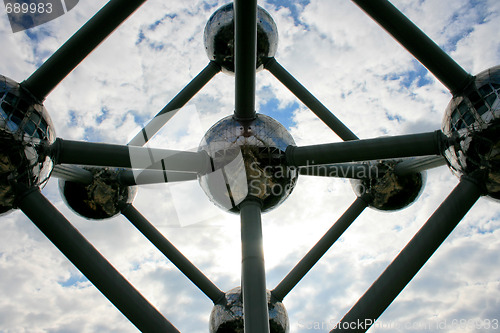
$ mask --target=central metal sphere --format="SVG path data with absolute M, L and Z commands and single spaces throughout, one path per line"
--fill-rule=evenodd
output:
M 258 199 L 262 202 L 262 211 L 266 212 L 278 206 L 290 195 L 296 183 L 298 176 L 297 170 L 286 165 L 284 152 L 289 145 L 294 145 L 294 140 L 285 127 L 272 118 L 258 113 L 253 121 L 239 122 L 231 116 L 222 119 L 208 130 L 199 147 L 199 151 L 205 151 L 212 159 L 213 172 L 200 176 L 199 179 L 201 186 L 211 201 L 224 210 L 235 212 L 239 211 L 238 205 L 249 196 Z
M 225 294 L 225 304 L 216 304 L 213 308 L 210 316 L 209 331 L 211 333 L 244 333 L 243 308 L 243 298 L 240 286 L 231 290 Z M 267 296 L 269 315 L 270 333 L 288 333 L 290 324 L 287 311 L 282 302 L 272 301 L 270 291 L 267 291 Z
M 473 81 L 462 94 L 455 96 L 449 103 L 443 120 L 442 131 L 449 138 L 450 144 L 444 153 L 451 170 L 458 176 L 474 174 L 474 178 L 479 181 L 490 198 L 500 200 L 500 66 L 496 66 L 478 74 Z
M 43 104 L 16 82 L 0 74 L 0 213 L 5 213 L 12 210 L 16 195 L 15 185 L 21 185 L 27 188 L 38 186 L 42 187 L 48 179 L 53 167 L 53 162 L 40 146 L 51 144 L 55 141 L 55 134 L 51 120 Z
M 234 74 L 234 14 L 234 7 L 232 2 L 219 8 L 210 18 L 206 25 L 204 33 L 204 43 L 206 52 L 209 59 L 219 64 L 222 68 L 223 72 L 230 75 Z M 256 68 L 258 71 L 263 69 L 263 62 L 268 58 L 274 57 L 277 50 L 278 38 L 278 34 L 276 25 L 269 13 L 258 5 L 257 12 L 257 61 Z

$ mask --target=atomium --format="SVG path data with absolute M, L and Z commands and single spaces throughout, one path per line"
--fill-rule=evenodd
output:
M 12 209 L 16 198 L 16 192 L 15 185 L 21 185 L 27 188 L 36 186 L 43 187 L 48 179 L 53 167 L 53 160 L 39 148 L 43 145 L 52 143 L 55 139 L 55 134 L 51 120 L 43 104 L 14 81 L 4 76 L 0 76 L 0 209 L 0 213 L 5 213 Z
M 228 3 L 217 10 L 210 18 L 205 28 L 204 35 L 204 42 L 205 48 L 208 58 L 222 66 L 222 70 L 227 74 L 234 75 L 234 8 L 233 3 Z M 258 5 L 257 10 L 257 71 L 262 70 L 265 59 L 270 58 L 275 56 L 277 50 L 278 38 L 278 33 L 276 25 L 270 14 Z
M 210 316 L 209 333 L 244 333 L 243 310 L 243 299 L 241 289 L 241 287 L 237 287 L 225 293 L 224 303 L 220 304 L 216 304 L 213 308 Z M 272 300 L 271 292 L 267 290 L 267 297 L 269 316 L 270 333 L 288 333 L 290 325 L 287 312 L 282 302 Z
M 122 22 L 145 1 L 112 0 L 26 80 L 19 84 L 5 77 L 0 76 L 0 214 L 18 206 L 61 251 L 136 327 L 145 332 L 179 332 L 176 328 L 127 281 L 39 191 L 51 174 L 66 179 L 59 182 L 63 198 L 75 213 L 89 219 L 101 220 L 122 214 L 214 303 L 208 327 L 212 333 L 239 332 L 261 333 L 267 331 L 280 333 L 289 331 L 290 323 L 282 301 L 362 212 L 367 207 L 387 211 L 403 209 L 415 201 L 423 189 L 426 175 L 420 171 L 444 164 L 443 154 L 452 171 L 461 178 L 458 185 L 381 275 L 340 322 L 353 323 L 363 320 L 373 322 L 381 315 L 444 241 L 482 194 L 500 200 L 500 145 L 499 141 L 500 89 L 500 67 L 494 67 L 473 77 L 459 66 L 389 2 L 384 0 L 353 0 L 402 44 L 455 95 L 447 108 L 441 131 L 362 140 L 354 134 L 275 60 L 278 39 L 277 28 L 269 14 L 253 2 L 243 0 L 222 6 L 210 17 L 204 32 L 205 49 L 210 60 L 209 64 L 144 127 L 128 145 L 119 145 L 78 141 L 54 144 L 55 136 L 52 124 L 41 102 L 70 72 Z M 145 171 L 142 184 L 197 180 L 211 201 L 223 210 L 239 214 L 241 220 L 242 286 L 224 293 L 167 240 L 132 204 L 140 177 L 131 180 L 135 175 L 132 150 L 152 173 Z M 359 178 L 351 182 L 358 198 L 273 290 L 267 290 L 264 260 L 261 214 L 277 207 L 287 199 L 296 185 L 298 174 L 318 166 L 335 170 L 337 164 L 380 169 L 380 176 Z M 143 147 L 179 109 L 222 69 L 227 75 L 235 72 L 235 113 L 219 121 L 208 130 L 195 153 Z M 255 113 L 255 71 L 265 68 L 282 83 L 342 139 L 350 142 L 338 142 L 298 147 L 285 127 L 269 116 Z M 239 24 L 235 35 L 235 19 L 246 18 L 243 5 L 256 16 L 256 31 Z M 74 172 L 61 177 L 65 164 L 72 165 Z M 255 32 L 257 36 L 257 52 L 253 54 Z M 91 176 L 81 178 L 82 172 Z
M 426 178 L 425 173 L 420 172 L 414 173 L 410 173 L 406 175 L 399 175 L 394 171 L 394 167 L 400 161 L 392 160 L 390 161 L 370 162 L 372 168 L 376 168 L 378 177 L 369 177 L 362 179 L 355 179 L 351 180 L 351 184 L 356 195 L 366 201 L 368 205 L 372 208 L 383 211 L 395 211 L 403 209 L 415 202 L 423 190 Z
M 133 186 L 125 186 L 119 183 L 119 170 L 107 168 L 85 167 L 84 169 L 92 172 L 92 180 L 90 184 L 68 181 L 60 179 L 59 184 L 60 191 L 63 198 L 66 203 L 75 213 L 88 219 L 99 220 L 111 218 L 119 214 L 125 205 L 132 203 L 137 193 L 137 188 Z
M 288 167 L 285 162 L 284 153 L 287 147 L 294 144 L 294 140 L 284 126 L 270 117 L 262 114 L 257 114 L 256 120 L 241 122 L 230 116 L 222 119 L 209 129 L 200 143 L 199 151 L 205 151 L 211 157 L 214 171 L 199 177 L 201 186 L 211 201 L 221 208 L 231 212 L 239 212 L 238 205 L 249 196 L 259 199 L 262 203 L 262 211 L 267 212 L 281 204 L 291 193 L 296 183 L 298 176 L 296 169 Z
M 444 155 L 448 162 L 451 170 L 459 177 L 474 173 L 482 182 L 489 197 L 500 200 L 500 65 L 492 68 L 479 73 L 467 87 L 463 93 L 454 97 L 447 106 L 442 125 L 442 131 L 450 140 L 451 144 L 446 148 Z

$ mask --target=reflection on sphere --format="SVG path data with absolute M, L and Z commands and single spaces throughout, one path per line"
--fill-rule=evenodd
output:
M 295 185 L 298 176 L 295 169 L 287 167 L 284 153 L 287 147 L 294 144 L 294 140 L 288 132 L 285 127 L 270 117 L 258 113 L 254 121 L 240 122 L 230 116 L 224 118 L 209 129 L 200 144 L 199 151 L 205 151 L 212 158 L 213 172 L 199 177 L 201 186 L 212 202 L 224 210 L 235 212 L 239 212 L 238 205 L 249 196 L 259 199 L 262 203 L 262 211 L 266 212 L 278 206 L 289 196 Z
M 234 12 L 233 3 L 229 3 L 219 8 L 210 18 L 206 25 L 204 32 L 204 43 L 206 52 L 209 59 L 218 63 L 226 74 L 234 75 Z M 262 70 L 264 60 L 275 56 L 277 50 L 278 38 L 278 34 L 276 25 L 269 13 L 258 5 L 257 12 L 257 61 L 256 70 Z
M 53 161 L 39 147 L 43 144 L 52 144 L 55 140 L 55 134 L 51 120 L 43 104 L 16 82 L 0 74 L 0 213 L 5 213 L 12 209 L 15 199 L 15 190 L 11 184 L 19 184 L 28 188 L 36 186 L 43 187 L 48 179 L 53 167 Z
M 477 75 L 472 83 L 467 87 L 463 93 L 454 97 L 447 107 L 443 121 L 442 128 L 443 133 L 450 139 L 450 143 L 444 153 L 451 170 L 458 176 L 474 174 L 479 178 L 485 190 L 490 197 L 500 200 L 500 66 L 496 66 Z

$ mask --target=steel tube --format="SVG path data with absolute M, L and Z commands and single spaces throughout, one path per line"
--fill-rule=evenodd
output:
M 379 178 L 379 172 L 378 168 L 367 164 L 346 163 L 344 164 L 331 164 L 325 165 L 311 166 L 299 167 L 299 174 L 307 176 L 335 177 L 344 178 L 360 179 L 375 178 Z
M 468 73 L 447 54 L 435 43 L 412 22 L 387 0 L 351 0 L 364 11 L 390 34 L 447 87 L 454 95 L 461 92 L 467 85 L 472 80 L 472 76 Z
M 261 333 L 270 332 L 267 300 L 266 281 L 264 261 L 262 232 L 261 217 L 261 204 L 258 200 L 247 199 L 240 204 L 241 230 L 242 252 L 242 282 L 244 325 L 244 333 Z
M 348 128 L 315 97 L 273 58 L 270 58 L 265 64 L 265 68 L 269 71 L 315 114 L 344 141 L 356 140 L 359 138 Z
M 118 181 L 123 185 L 129 186 L 140 185 L 155 184 L 176 182 L 196 180 L 198 179 L 197 173 L 181 172 L 175 172 L 155 170 L 124 170 L 119 172 Z
M 79 232 L 37 189 L 22 190 L 17 202 L 18 206 L 23 212 L 47 237 L 114 305 L 121 312 L 142 332 L 179 332 L 171 323 L 162 316 L 160 312 L 149 303 Z
M 463 176 L 461 181 L 412 239 L 351 309 L 342 319 L 331 332 L 347 331 L 352 332 L 365 332 L 378 318 L 412 279 L 432 255 L 444 241 L 479 198 L 481 194 L 481 189 L 475 182 Z M 365 323 L 361 326 L 352 324 L 355 329 L 345 329 L 350 323 Z
M 214 62 L 212 61 L 187 85 L 145 126 L 128 144 L 132 146 L 143 146 L 175 115 L 180 108 L 181 108 L 213 78 L 222 68 Z
M 133 206 L 129 204 L 122 210 L 122 214 L 154 245 L 195 285 L 208 297 L 215 303 L 217 303 L 223 300 L 226 295 L 216 286 L 170 242 Z
M 440 155 L 444 137 L 441 131 L 425 133 L 378 138 L 326 144 L 299 147 L 291 146 L 287 147 L 286 152 L 286 158 L 289 165 L 298 167 L 303 166 L 338 163 L 357 161 L 377 160 L 415 156 L 434 155 Z
M 90 184 L 93 180 L 93 174 L 89 171 L 77 166 L 73 165 L 56 165 L 52 171 L 51 176 L 68 181 L 85 184 Z
M 41 100 L 45 99 L 48 94 L 86 57 L 123 22 L 139 7 L 146 1 L 144 0 L 111 0 L 69 39 L 47 60 L 33 73 L 21 85 Z
M 286 296 L 322 257 L 345 231 L 363 211 L 367 206 L 366 202 L 361 198 L 357 198 L 353 203 L 337 221 L 303 258 L 277 286 L 271 293 L 274 298 L 281 302 L 285 296 Z
M 158 149 L 139 147 L 122 145 L 63 140 L 58 138 L 54 144 L 49 148 L 53 157 L 57 164 L 70 164 L 104 166 L 122 168 L 150 169 L 191 172 L 198 172 L 202 173 L 210 169 L 210 163 L 208 155 L 204 153 Z
M 235 54 L 234 58 L 235 64 L 235 109 L 234 113 L 237 120 L 252 120 L 256 118 L 255 103 L 255 88 L 257 42 L 257 0 L 234 0 L 235 50 Z
M 446 165 L 446 161 L 444 157 L 440 156 L 424 156 L 422 157 L 418 157 L 411 159 L 406 160 L 396 164 L 394 168 L 394 172 L 399 175 L 405 175 L 413 173 L 421 172 L 423 171 L 441 166 Z

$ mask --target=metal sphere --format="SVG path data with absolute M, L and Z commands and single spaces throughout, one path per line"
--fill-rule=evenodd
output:
M 403 209 L 411 205 L 420 195 L 423 189 L 426 178 L 426 173 L 415 173 L 404 175 L 397 175 L 394 171 L 394 167 L 400 161 L 381 161 L 373 164 L 372 169 L 378 170 L 376 177 L 370 177 L 363 179 L 355 179 L 351 180 L 351 184 L 356 195 L 363 198 L 371 208 L 383 211 L 394 211 Z
M 89 167 L 83 168 L 93 173 L 93 181 L 89 184 L 83 184 L 59 179 L 59 186 L 61 194 L 67 205 L 77 214 L 88 219 L 101 220 L 111 218 L 119 214 L 126 204 L 132 203 L 137 192 L 137 188 L 120 184 L 118 180 L 118 172 L 116 169 Z
M 45 108 L 42 103 L 16 82 L 0 74 L 0 213 L 6 213 L 12 209 L 16 198 L 14 185 L 18 184 L 28 188 L 36 186 L 43 187 L 48 179 L 53 167 L 53 161 L 43 150 L 38 148 L 43 145 L 53 143 L 55 139 L 55 134 L 52 122 Z
M 244 122 L 239 122 L 231 116 L 222 119 L 208 130 L 199 146 L 199 151 L 205 151 L 211 157 L 214 171 L 198 178 L 201 186 L 211 201 L 221 208 L 233 212 L 239 212 L 238 205 L 249 196 L 259 199 L 262 203 L 262 211 L 266 212 L 278 206 L 290 195 L 296 183 L 298 176 L 297 170 L 286 165 L 284 153 L 287 147 L 294 144 L 294 140 L 285 127 L 272 118 L 258 113 L 255 120 Z
M 241 291 L 241 287 L 236 287 L 225 294 L 225 304 L 217 304 L 214 306 L 210 315 L 209 326 L 209 333 L 243 333 L 244 328 L 243 311 L 243 299 Z M 267 291 L 267 296 L 269 315 L 270 333 L 289 333 L 289 320 L 287 311 L 282 302 L 271 301 L 271 295 L 270 291 Z
M 207 55 L 209 59 L 218 63 L 226 74 L 234 75 L 234 10 L 233 3 L 228 3 L 220 8 L 211 16 L 206 25 L 204 32 L 204 44 Z M 277 26 L 269 13 L 258 5 L 257 14 L 257 71 L 262 70 L 264 60 L 275 56 L 277 50 L 278 38 Z
M 445 150 L 444 155 L 452 172 L 458 176 L 474 174 L 484 188 L 488 196 L 495 199 L 500 199 L 500 66 L 496 66 L 478 74 L 470 85 L 465 89 L 463 93 L 452 98 L 447 107 L 443 121 L 442 128 L 443 133 L 449 138 L 450 144 Z

